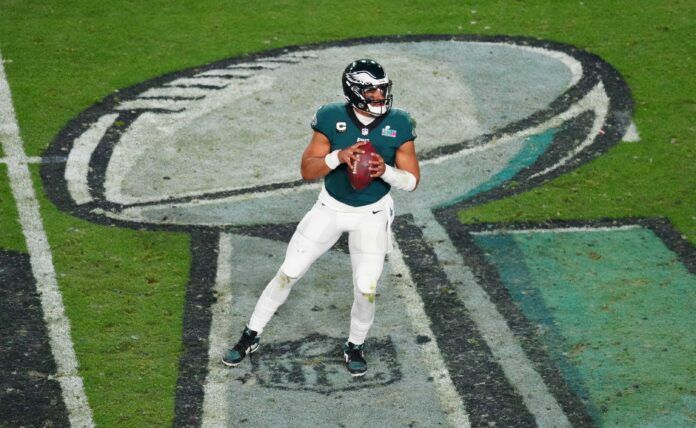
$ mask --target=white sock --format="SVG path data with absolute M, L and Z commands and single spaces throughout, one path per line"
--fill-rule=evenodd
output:
M 362 293 L 355 286 L 354 291 L 354 300 L 351 312 L 351 316 L 350 331 L 348 340 L 355 345 L 359 345 L 364 343 L 369 330 L 373 323 L 375 312 L 375 294 L 370 294 L 366 295 Z

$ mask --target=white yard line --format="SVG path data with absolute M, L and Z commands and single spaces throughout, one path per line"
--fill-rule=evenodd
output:
M 230 378 L 225 375 L 230 372 L 221 362 L 221 358 L 225 351 L 227 345 L 226 341 L 231 337 L 232 302 L 231 283 L 232 268 L 231 263 L 233 247 L 231 234 L 221 233 L 219 241 L 217 267 L 214 288 L 217 299 L 211 308 L 212 316 L 209 338 L 208 373 L 204 387 L 204 396 L 202 420 L 202 428 L 224 427 L 231 426 L 229 419 L 229 390 Z
M 25 157 L 22 161 L 28 164 L 41 163 L 41 158 L 39 157 Z M 0 158 L 0 164 L 8 164 L 11 162 L 16 162 L 16 159 L 8 158 Z
M 25 237 L 33 274 L 35 278 L 47 327 L 50 345 L 57 367 L 55 378 L 61 385 L 63 399 L 67 409 L 70 422 L 73 427 L 94 427 L 92 412 L 87 401 L 82 380 L 78 373 L 78 365 L 71 338 L 69 321 L 66 317 L 61 295 L 58 286 L 50 248 L 40 215 L 39 206 L 33 186 L 28 162 L 34 158 L 28 158 L 24 152 L 13 106 L 11 100 L 11 93 L 0 54 L 0 139 L 5 157 L 4 162 L 7 166 L 10 187 L 18 208 L 19 220 Z

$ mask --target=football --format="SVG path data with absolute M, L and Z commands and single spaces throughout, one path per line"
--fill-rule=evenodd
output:
M 372 159 L 372 154 L 377 152 L 374 147 L 368 140 L 367 143 L 360 147 L 365 153 L 355 155 L 357 156 L 357 161 L 353 163 L 353 167 L 349 174 L 349 180 L 353 188 L 357 190 L 361 190 L 368 186 L 372 180 L 370 169 L 370 162 Z

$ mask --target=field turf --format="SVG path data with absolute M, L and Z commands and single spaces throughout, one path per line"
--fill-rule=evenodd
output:
M 696 5 L 688 1 L 437 1 L 350 2 L 328 1 L 323 2 L 287 1 L 267 2 L 67 1 L 55 2 L 0 0 L 0 46 L 27 155 L 39 157 L 65 123 L 89 106 L 118 89 L 167 73 L 225 58 L 286 46 L 377 35 L 442 34 L 520 35 L 567 43 L 598 55 L 624 75 L 635 101 L 634 120 L 640 135 L 640 143 L 619 143 L 603 156 L 563 176 L 520 195 L 459 212 L 463 223 L 559 220 L 591 220 L 603 218 L 666 217 L 687 240 L 696 245 L 696 102 L 694 21 Z M 41 214 L 46 228 L 82 374 L 96 424 L 106 426 L 162 426 L 172 421 L 185 289 L 189 276 L 189 235 L 113 228 L 88 223 L 60 211 L 43 196 L 38 164 L 30 166 L 41 203 Z M 26 251 L 4 165 L 0 166 L 0 249 Z

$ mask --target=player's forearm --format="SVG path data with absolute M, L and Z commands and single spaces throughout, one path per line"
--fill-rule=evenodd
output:
M 311 157 L 306 159 L 302 162 L 301 169 L 301 175 L 304 180 L 316 180 L 322 178 L 328 174 L 332 169 L 328 165 L 324 156 L 320 157 Z

